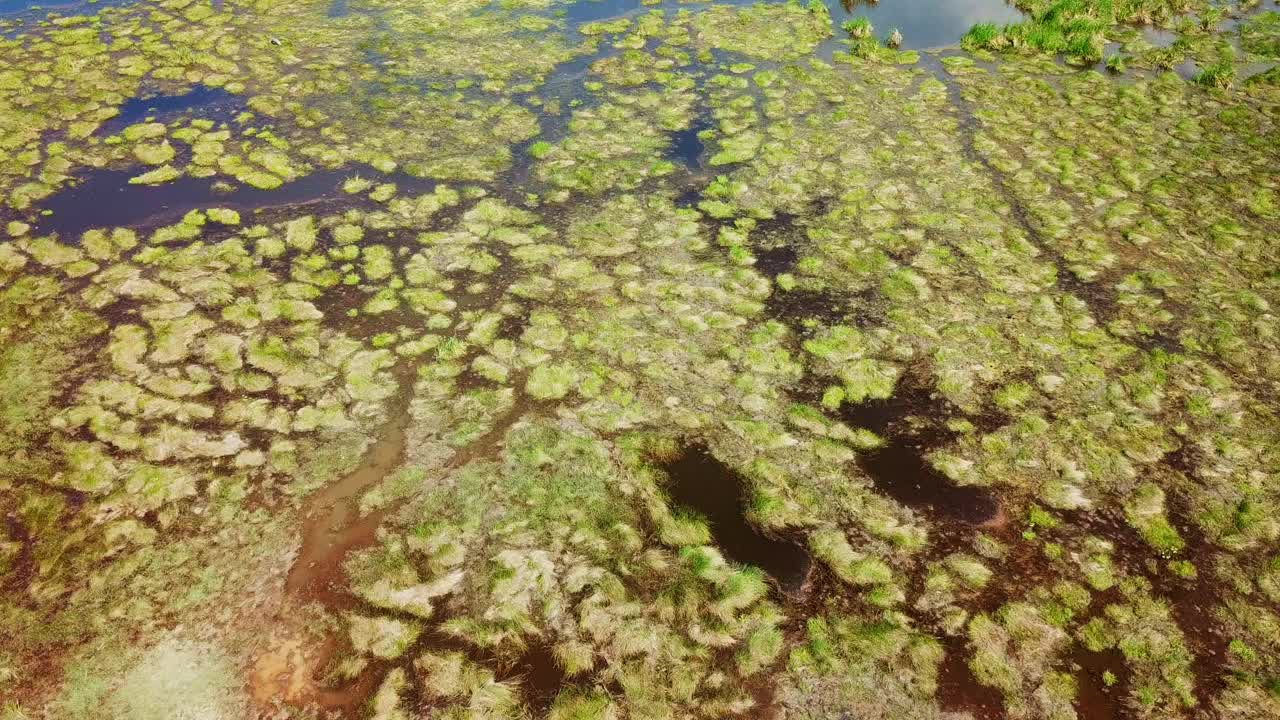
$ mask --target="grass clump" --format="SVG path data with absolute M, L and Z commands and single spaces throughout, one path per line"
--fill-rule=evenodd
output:
M 129 180 L 129 184 L 154 185 L 168 183 L 182 176 L 182 172 L 171 165 L 164 165 L 158 168 L 134 177 Z
M 547 364 L 535 368 L 530 372 L 526 385 L 526 390 L 532 397 L 543 400 L 564 398 L 576 382 L 577 374 L 572 366 L 561 364 Z
M 787 672 L 778 691 L 778 697 L 790 716 L 812 719 L 848 715 L 862 717 L 932 717 L 941 715 L 935 696 L 939 668 L 945 652 L 937 640 L 915 628 L 905 616 L 894 613 L 875 616 L 830 611 L 810 618 L 806 622 L 803 643 L 791 651 L 787 660 Z
M 460 641 L 501 657 L 520 657 L 533 642 L 553 647 L 552 655 L 569 673 L 582 673 L 594 667 L 608 673 L 625 673 L 629 680 L 612 700 L 618 711 L 645 707 L 686 708 L 743 703 L 739 682 L 728 677 L 709 687 L 686 687 L 675 681 L 681 674 L 710 672 L 706 648 L 723 648 L 732 654 L 737 676 L 753 676 L 768 667 L 783 650 L 778 613 L 767 600 L 767 586 L 758 571 L 734 569 L 713 547 L 689 546 L 679 553 L 652 543 L 634 529 L 642 522 L 635 505 L 621 501 L 616 488 L 631 473 L 597 440 L 545 421 L 515 426 L 508 432 L 500 463 L 470 463 L 445 486 L 433 483 L 415 505 L 420 522 L 401 539 L 390 540 L 375 554 L 365 553 L 357 567 L 362 586 L 391 583 L 390 587 L 410 587 L 450 575 L 450 617 L 438 627 Z M 487 672 L 457 653 L 423 655 L 416 660 L 424 693 L 458 709 L 476 701 L 478 687 L 506 695 Z M 563 713 L 597 704 L 563 697 L 555 703 Z M 415 548 L 411 557 L 404 552 L 405 545 Z
M 844 22 L 841 27 L 851 38 L 860 39 L 871 36 L 874 29 L 869 19 L 864 17 L 859 17 Z
M 1220 90 L 1230 89 L 1235 83 L 1236 74 L 1234 52 L 1226 45 L 1216 60 L 1200 68 L 1193 77 L 1193 81 L 1202 86 Z
M 810 548 L 816 557 L 829 565 L 840 579 L 854 586 L 880 585 L 893 581 L 893 574 L 891 568 L 881 560 L 856 551 L 849 543 L 844 533 L 835 529 L 824 529 L 811 534 L 809 541 Z
M 994 23 L 978 23 L 971 27 L 961 39 L 961 45 L 965 50 L 988 49 L 995 49 L 999 47 L 996 42 L 1001 35 L 1001 31 Z
M 692 24 L 702 41 L 709 47 L 757 58 L 791 60 L 805 55 L 831 34 L 831 20 L 826 6 L 819 0 L 812 0 L 804 7 L 796 0 L 790 0 L 786 3 L 761 3 L 741 8 L 728 6 L 714 5 L 694 15 Z
M 1271 58 L 1280 58 L 1280 12 L 1269 10 L 1257 14 L 1249 18 L 1239 26 L 1239 32 L 1241 39 L 1241 47 L 1246 52 Z
M 1014 52 L 1026 50 L 1065 55 L 1070 62 L 1083 65 L 1093 64 L 1101 60 L 1105 37 L 1116 34 L 1118 26 L 1131 23 L 1167 23 L 1176 15 L 1188 9 L 1182 0 L 1144 0 L 1132 2 L 1113 2 L 1109 0 L 1021 0 L 1017 5 L 1032 16 L 1029 20 L 1000 27 L 992 23 L 980 23 L 973 26 L 961 40 L 962 47 L 969 51 L 981 50 L 1001 52 Z
M 1130 501 L 1124 505 L 1127 521 L 1136 528 L 1146 542 L 1163 557 L 1175 555 L 1183 549 L 1185 544 L 1179 533 L 1170 523 L 1164 514 L 1165 498 L 1164 492 L 1153 483 L 1145 483 L 1136 489 Z

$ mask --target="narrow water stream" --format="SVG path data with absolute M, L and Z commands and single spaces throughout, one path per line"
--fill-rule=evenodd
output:
M 406 403 L 395 412 L 377 441 L 367 449 L 357 469 L 308 497 L 303 512 L 302 547 L 287 576 L 285 588 L 287 593 L 304 601 L 319 601 L 331 609 L 350 606 L 355 601 L 345 590 L 342 562 L 351 550 L 372 544 L 376 530 L 385 515 L 381 511 L 361 517 L 358 513 L 358 500 L 362 493 L 376 485 L 401 464 L 405 456 L 407 433 L 410 417 Z
M 318 605 L 330 613 L 354 608 L 359 601 L 346 590 L 344 562 L 349 552 L 374 544 L 378 527 L 394 507 L 359 516 L 359 497 L 402 464 L 406 454 L 412 392 L 410 365 L 402 365 L 396 369 L 402 390 L 391 404 L 389 418 L 354 470 L 307 497 L 302 508 L 302 545 L 285 578 L 285 613 L 294 613 L 307 606 Z M 310 703 L 346 716 L 371 696 L 385 669 L 374 662 L 352 681 L 333 687 L 322 678 L 341 649 L 343 640 L 331 632 L 320 644 L 298 629 L 270 637 L 253 664 L 249 690 L 263 708 L 280 701 L 297 706 Z M 281 618 L 281 627 L 290 625 Z
M 362 602 L 349 591 L 344 564 L 351 553 L 375 545 L 379 528 L 405 504 L 401 500 L 364 515 L 359 514 L 359 498 L 405 464 L 412 417 L 410 410 L 416 366 L 404 363 L 395 370 L 403 390 L 390 405 L 388 421 L 379 432 L 378 439 L 366 449 L 357 468 L 307 497 L 302 510 L 302 545 L 286 577 L 284 591 L 292 609 L 315 604 L 334 615 L 359 608 Z M 270 644 L 255 664 L 255 694 L 264 704 L 275 698 L 285 698 L 293 705 L 308 703 L 346 716 L 370 697 L 391 664 L 384 661 L 372 661 L 352 680 L 333 686 L 323 679 L 333 661 L 343 650 L 346 640 L 332 633 L 316 648 L 297 635 Z M 525 687 L 531 702 L 548 707 L 564 676 L 546 648 L 532 648 L 516 664 L 498 667 L 500 679 L 516 680 Z M 437 472 L 444 475 L 494 448 L 520 413 L 513 411 L 498 419 L 487 433 L 459 450 Z M 418 641 L 418 647 L 459 648 L 456 640 L 440 637 L 429 631 Z

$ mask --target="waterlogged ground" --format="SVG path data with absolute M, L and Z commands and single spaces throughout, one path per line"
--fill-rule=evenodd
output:
M 0 18 L 0 719 L 477 718 L 1259 719 L 1280 717 L 1280 228 L 1280 17 L 1270 3 L 1231 7 L 1194 0 L 882 0 L 871 5 L 523 0 L 147 0 L 42 6 L 4 1 Z

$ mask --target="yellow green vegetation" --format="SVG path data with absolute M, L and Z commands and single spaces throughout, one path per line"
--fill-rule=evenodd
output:
M 1001 27 L 991 23 L 977 23 L 961 40 L 962 47 L 974 51 L 992 51 L 1008 54 L 1050 53 L 1063 55 L 1070 64 L 1092 65 L 1106 58 L 1106 68 L 1121 73 L 1128 67 L 1171 69 L 1190 59 L 1212 76 L 1221 76 L 1232 69 L 1234 58 L 1233 47 L 1225 36 L 1215 32 L 1229 14 L 1253 12 L 1260 4 L 1255 2 L 1239 3 L 1237 7 L 1203 0 L 1020 0 L 1015 4 L 1030 16 L 1027 20 Z M 1265 12 L 1258 20 L 1248 21 L 1241 26 L 1241 34 L 1246 36 L 1246 49 L 1265 54 L 1268 27 Z M 1161 42 L 1158 35 L 1148 35 L 1140 30 L 1158 27 L 1170 40 Z M 1210 84 L 1224 84 L 1220 78 Z M 1109 42 L 1119 47 L 1108 49 Z
M 1280 365 L 1276 71 L 1255 65 L 1272 56 L 1274 14 L 1259 14 L 1225 34 L 1204 7 L 1154 3 L 1028 3 L 1028 24 L 972 32 L 960 50 L 925 55 L 832 37 L 833 17 L 822 3 L 661 6 L 578 24 L 583 7 L 546 1 L 311 2 L 161 0 L 109 7 L 92 17 L 49 18 L 0 43 L 0 191 L 6 194 L 0 261 L 0 690 L 2 718 L 704 718 L 749 717 L 1269 718 L 1280 714 L 1280 463 Z M 1177 51 L 1204 61 L 1194 81 L 1166 71 L 1150 47 L 1121 78 L 1056 62 L 1049 52 L 1090 60 L 1128 22 L 1175 24 L 1188 9 L 1204 12 Z M 142 204 L 125 224 L 112 196 L 48 215 L 79 178 Z M 217 107 L 173 106 L 195 86 L 225 89 Z

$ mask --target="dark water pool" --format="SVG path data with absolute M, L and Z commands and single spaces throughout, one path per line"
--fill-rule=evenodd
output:
M 261 190 L 238 184 L 229 192 L 218 192 L 215 186 L 218 179 L 183 177 L 171 182 L 153 186 L 128 184 L 128 180 L 140 172 L 136 169 L 93 171 L 79 184 L 56 194 L 42 205 L 52 213 L 37 219 L 36 229 L 39 233 L 55 233 L 67 240 L 73 240 L 89 229 L 122 226 L 153 226 L 177 221 L 190 210 L 213 207 L 225 207 L 244 213 L 271 207 L 279 207 L 348 197 L 339 189 L 343 181 L 358 172 L 353 168 L 342 168 L 335 170 L 317 170 L 273 190 Z M 398 173 L 377 176 L 377 182 L 395 182 L 399 190 L 408 193 L 423 193 L 434 189 L 436 182 Z
M 101 136 L 114 134 L 133 124 L 152 118 L 165 122 L 178 115 L 199 111 L 199 117 L 217 121 L 228 119 L 235 110 L 243 108 L 243 100 L 220 88 L 213 88 L 203 85 L 197 85 L 190 90 L 183 93 L 130 98 L 121 105 L 119 114 L 103 123 L 98 132 Z
M 967 524 L 978 525 L 992 521 L 999 513 L 999 502 L 990 490 L 981 487 L 956 485 L 933 467 L 927 458 L 928 453 L 947 439 L 948 433 L 942 426 L 944 411 L 940 403 L 911 388 L 901 388 L 889 399 L 844 404 L 840 413 L 841 419 L 851 426 L 870 430 L 886 441 L 882 447 L 860 454 L 859 463 L 878 489 L 904 505 Z M 913 417 L 923 422 L 911 423 Z
M 121 5 L 137 0 L 99 0 L 92 2 L 85 0 L 48 0 L 44 1 L 34 0 L 0 0 L 0 17 L 30 15 L 36 17 L 42 17 L 48 13 L 56 13 L 63 16 L 78 15 L 93 15 L 106 6 Z
M 695 447 L 688 450 L 678 459 L 665 467 L 671 482 L 667 489 L 673 504 L 706 518 L 715 542 L 727 558 L 736 562 L 757 567 L 776 580 L 785 591 L 796 592 L 802 588 L 809 573 L 811 561 L 806 550 L 798 544 L 788 540 L 767 535 L 749 522 L 745 514 L 747 499 L 742 479 L 717 459 L 704 447 Z
M 705 149 L 703 141 L 698 134 L 715 126 L 710 117 L 700 115 L 687 129 L 673 133 L 671 157 L 680 162 L 690 169 L 700 168 L 702 155 Z
M 217 203 L 244 210 L 271 204 L 317 200 L 331 193 L 337 179 L 322 173 L 292 182 L 272 194 L 240 188 L 229 197 L 220 197 L 212 191 L 212 181 L 184 179 L 158 187 L 129 186 L 127 180 L 140 171 L 133 169 L 88 172 L 77 186 L 63 189 L 42 206 L 53 212 L 36 222 L 39 230 L 73 237 L 91 227 L 111 226 L 175 218 L 192 208 Z M 955 43 L 974 22 L 1011 22 L 1022 16 L 1003 0 L 887 0 L 874 4 L 828 0 L 834 30 L 830 48 L 847 36 L 839 26 L 852 17 L 865 16 L 871 19 L 879 36 L 898 28 L 904 34 L 904 47 L 920 48 Z M 221 90 L 198 86 L 184 93 L 130 99 L 122 105 L 120 115 L 106 122 L 98 133 L 105 136 L 149 118 L 167 122 L 186 113 L 217 121 L 227 120 L 242 104 L 242 100 Z M 657 6 L 642 6 L 639 0 L 579 0 L 560 10 L 572 34 L 581 23 L 659 10 L 670 13 L 682 10 L 696 11 L 709 5 L 668 0 Z M 694 172 L 702 168 L 706 150 L 698 133 L 712 125 L 709 118 L 700 116 L 689 129 L 673 134 L 670 157 Z M 598 53 L 565 64 L 550 76 L 543 89 L 547 96 L 572 96 L 586 75 L 589 64 L 602 54 Z M 95 6 L 80 2 L 65 3 L 63 12 L 91 12 L 107 3 L 121 4 L 129 0 L 104 0 Z M 329 14 L 369 11 L 358 6 L 349 8 L 348 0 L 333 0 Z M 31 0 L 0 0 L 0 12 L 33 7 Z M 751 5 L 756 0 L 741 0 L 734 4 Z M 357 171 L 349 168 L 343 175 Z

